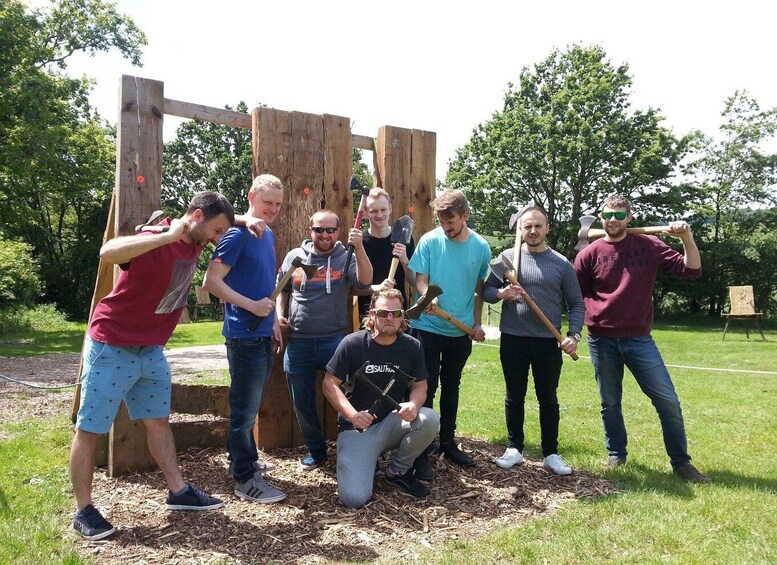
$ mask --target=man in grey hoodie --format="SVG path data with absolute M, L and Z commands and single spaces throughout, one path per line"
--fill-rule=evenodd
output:
M 279 280 L 291 266 L 294 257 L 302 257 L 305 263 L 318 265 L 318 272 L 309 280 L 300 268 L 292 275 L 288 285 L 277 298 L 276 312 L 282 331 L 288 329 L 287 348 L 283 359 L 290 393 L 299 425 L 307 444 L 309 452 L 300 462 L 303 470 L 312 470 L 319 467 L 326 459 L 326 444 L 316 405 L 315 387 L 317 371 L 325 369 L 340 342 L 349 331 L 348 300 L 351 285 L 360 289 L 369 288 L 373 276 L 372 267 L 363 246 L 362 232 L 358 229 L 349 230 L 347 242 L 354 247 L 354 260 L 346 265 L 347 249 L 339 240 L 339 218 L 331 210 L 320 210 L 310 217 L 310 238 L 303 241 L 301 247 L 291 250 L 285 257 L 278 274 Z

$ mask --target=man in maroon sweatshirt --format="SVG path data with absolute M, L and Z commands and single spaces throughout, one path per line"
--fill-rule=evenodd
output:
M 600 395 L 606 447 L 609 454 L 607 465 L 612 468 L 625 464 L 627 455 L 627 435 L 621 407 L 624 364 L 631 371 L 643 392 L 650 398 L 659 416 L 666 450 L 675 474 L 689 481 L 706 483 L 711 481 L 691 464 L 680 401 L 660 353 L 650 333 L 653 319 L 652 293 L 658 269 L 689 281 L 701 277 L 701 259 L 690 228 L 685 221 L 671 222 L 666 233 L 681 239 L 685 251 L 682 255 L 654 236 L 627 233 L 626 229 L 631 218 L 631 203 L 623 196 L 611 195 L 604 202 L 600 218 L 607 235 L 579 252 L 574 263 L 585 303 L 589 350 Z

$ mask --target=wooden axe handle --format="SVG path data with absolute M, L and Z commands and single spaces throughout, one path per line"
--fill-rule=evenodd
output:
M 468 326 L 438 306 L 436 310 L 436 315 L 447 321 L 466 333 L 474 338 L 475 333 L 474 329 Z
M 654 235 L 663 233 L 669 230 L 669 226 L 647 226 L 645 227 L 629 227 L 626 231 L 630 234 L 649 234 Z M 606 236 L 606 231 L 603 229 L 589 229 L 588 236 L 589 240 Z
M 297 267 L 293 265 L 282 277 L 269 297 L 270 301 L 275 301 L 278 296 L 292 275 L 294 271 L 296 271 Z M 250 332 L 254 332 L 260 323 L 265 317 L 261 316 L 257 316 L 252 323 L 248 328 Z
M 388 279 L 394 280 L 397 269 L 399 262 L 399 258 L 395 256 L 396 257 L 393 257 L 388 275 Z
M 564 338 L 547 317 L 544 313 L 524 289 L 521 294 L 525 302 L 540 319 L 545 326 L 553 335 L 559 344 L 563 342 Z M 519 285 L 513 272 L 509 272 L 505 275 L 512 284 Z M 574 360 L 578 360 L 578 355 L 574 352 L 568 355 Z

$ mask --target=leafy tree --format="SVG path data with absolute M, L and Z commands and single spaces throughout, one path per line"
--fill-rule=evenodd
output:
M 32 257 L 30 246 L 21 242 L 4 240 L 0 234 L 0 307 L 7 306 L 18 306 L 31 305 L 41 292 L 41 284 L 38 272 L 38 265 Z
M 8 237 L 29 242 L 38 261 L 45 284 L 45 299 L 54 301 L 72 316 L 84 317 L 89 305 L 97 266 L 94 260 L 102 238 L 113 181 L 114 157 L 112 131 L 102 126 L 86 101 L 91 82 L 87 77 L 73 78 L 65 74 L 68 58 L 77 52 L 93 55 L 113 48 L 138 65 L 141 46 L 146 43 L 145 37 L 130 18 L 117 13 L 114 5 L 95 0 L 57 0 L 46 9 L 28 10 L 20 1 L 6 0 L 0 7 L 0 225 Z
M 688 139 L 676 139 L 670 131 L 660 126 L 662 118 L 655 109 L 630 111 L 630 80 L 627 64 L 615 67 L 608 61 L 603 48 L 574 45 L 565 52 L 555 50 L 532 70 L 526 67 L 521 72 L 517 86 L 510 84 L 506 93 L 503 109 L 475 128 L 471 140 L 459 150 L 450 165 L 446 181 L 448 187 L 465 189 L 472 203 L 474 217 L 481 231 L 505 237 L 509 215 L 530 201 L 544 206 L 555 229 L 549 236 L 550 245 L 564 247 L 568 256 L 572 256 L 580 215 L 596 212 L 606 194 L 617 192 L 635 197 L 652 192 L 668 191 L 668 179 L 685 152 Z

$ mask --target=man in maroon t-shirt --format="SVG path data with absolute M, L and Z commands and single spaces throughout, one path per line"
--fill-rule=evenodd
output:
M 702 474 L 690 463 L 683 417 L 678 396 L 660 353 L 650 334 L 653 320 L 652 292 L 658 270 L 689 280 L 701 277 L 701 259 L 690 228 L 685 221 L 671 222 L 666 233 L 681 239 L 685 251 L 682 255 L 654 236 L 630 234 L 626 231 L 631 216 L 631 203 L 623 196 L 611 195 L 604 201 L 601 217 L 606 236 L 582 250 L 575 259 L 575 267 L 586 308 L 585 324 L 588 328 L 588 344 L 600 396 L 609 467 L 613 468 L 626 463 L 627 435 L 621 407 L 624 365 L 629 368 L 643 391 L 651 400 L 659 416 L 666 450 L 675 474 L 692 482 L 710 482 L 709 478 Z
M 110 536 L 116 530 L 92 504 L 92 486 L 95 452 L 99 436 L 108 432 L 123 399 L 132 419 L 142 419 L 146 429 L 149 448 L 168 485 L 167 510 L 207 510 L 221 507 L 223 502 L 184 482 L 178 462 L 169 421 L 171 389 L 170 371 L 162 351 L 181 316 L 200 252 L 208 241 L 217 242 L 235 221 L 233 208 L 227 199 L 218 193 L 205 191 L 195 194 L 183 218 L 170 221 L 168 231 L 119 237 L 106 242 L 100 250 L 101 260 L 120 266 L 122 271 L 112 292 L 98 303 L 92 316 L 85 342 L 80 404 L 70 455 L 70 473 L 77 505 L 72 527 L 86 539 L 95 540 Z

